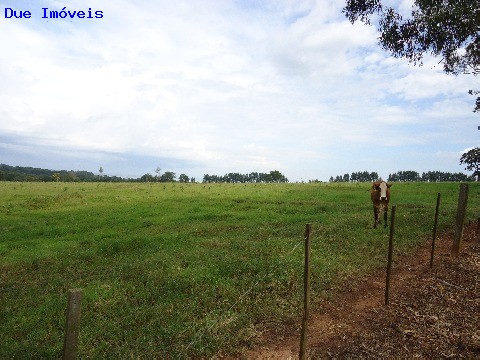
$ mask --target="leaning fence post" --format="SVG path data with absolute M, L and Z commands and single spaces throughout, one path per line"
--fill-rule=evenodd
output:
M 455 227 L 455 233 L 451 252 L 453 256 L 458 256 L 460 251 L 460 247 L 463 235 L 464 222 L 466 213 L 466 209 L 468 196 L 468 191 L 469 187 L 467 183 L 460 184 L 460 189 L 459 193 L 457 213 Z
M 299 358 L 302 360 L 306 358 L 307 332 L 307 324 L 309 315 L 310 295 L 310 242 L 311 224 L 306 224 L 305 239 L 305 254 L 304 277 L 304 314 L 302 324 L 300 351 Z
M 430 268 L 434 267 L 433 266 L 434 253 L 435 249 L 436 236 L 438 220 L 440 201 L 441 195 L 442 194 L 438 193 L 435 214 L 434 223 L 432 239 L 431 255 L 430 260 Z
M 77 357 L 78 338 L 80 323 L 81 308 L 82 296 L 82 289 L 70 289 L 68 295 L 68 301 L 66 319 L 66 325 L 62 359 L 76 359 Z
M 396 205 L 392 205 L 391 222 L 390 228 L 389 245 L 388 255 L 387 270 L 386 280 L 385 299 L 385 305 L 389 305 L 390 285 L 391 270 L 392 266 L 393 252 L 393 243 L 394 227 L 395 221 Z

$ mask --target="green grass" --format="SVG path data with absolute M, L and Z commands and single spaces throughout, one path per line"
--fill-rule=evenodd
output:
M 389 232 L 382 228 L 372 229 L 373 219 L 368 184 L 202 184 L 14 183 L 0 182 L 0 358 L 60 357 L 63 343 L 67 289 L 81 287 L 84 291 L 78 355 L 85 358 L 128 357 L 160 357 L 211 356 L 217 354 L 232 354 L 243 347 L 251 346 L 262 332 L 300 321 L 302 307 L 303 267 L 303 235 L 306 223 L 313 223 L 312 250 L 312 299 L 331 295 L 332 289 L 344 279 L 384 266 Z M 397 254 L 410 252 L 431 233 L 437 192 L 443 193 L 439 225 L 440 231 L 453 229 L 459 184 L 410 183 L 393 185 L 391 204 L 397 204 L 395 241 Z M 480 185 L 471 182 L 467 219 L 476 219 L 480 212 Z

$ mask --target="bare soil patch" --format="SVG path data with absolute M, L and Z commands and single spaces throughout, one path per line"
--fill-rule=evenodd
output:
M 429 268 L 431 241 L 428 241 L 411 256 L 394 258 L 392 274 L 389 306 L 384 306 L 385 272 L 381 271 L 345 284 L 333 300 L 322 303 L 319 312 L 311 316 L 308 333 L 308 356 L 312 358 L 410 358 L 414 357 L 429 358 L 480 358 L 480 337 L 479 320 L 480 299 L 478 295 L 480 267 L 480 246 L 476 236 L 476 222 L 467 226 L 464 232 L 461 254 L 456 258 L 450 255 L 453 233 L 444 234 L 437 239 L 434 267 Z M 271 335 L 264 339 L 261 348 L 243 354 L 248 358 L 277 359 L 298 358 L 300 328 L 292 326 L 286 335 Z

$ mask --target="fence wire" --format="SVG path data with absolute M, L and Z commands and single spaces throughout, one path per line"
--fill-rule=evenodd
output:
M 211 325 L 197 332 L 194 337 L 194 340 L 188 344 L 188 345 L 184 350 L 185 355 L 188 355 L 188 350 L 200 340 L 206 333 L 210 333 L 215 327 L 220 328 L 222 320 L 215 320 Z M 261 282 L 269 275 L 271 274 L 272 266 L 262 277 L 261 277 L 254 282 L 224 313 L 228 313 L 238 304 Z M 282 260 L 294 253 L 295 250 L 300 246 L 305 243 L 305 236 L 304 239 L 296 243 L 291 250 L 280 257 L 279 259 Z M 315 232 L 316 231 L 311 230 L 310 237 L 312 238 Z M 213 310 L 207 315 L 209 315 L 215 310 Z

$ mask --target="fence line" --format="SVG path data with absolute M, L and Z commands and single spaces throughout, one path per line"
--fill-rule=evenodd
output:
M 311 224 L 306 224 L 305 237 L 305 254 L 304 263 L 305 261 L 304 270 L 304 314 L 302 324 L 301 336 L 299 356 L 300 360 L 304 360 L 306 358 L 307 346 L 308 322 L 309 318 L 310 296 L 310 258 L 311 244 L 310 240 L 311 234 Z
M 63 358 L 67 359 L 72 358 L 76 358 L 79 320 L 75 320 L 75 325 L 70 325 L 69 318 L 73 318 L 70 315 L 70 310 L 67 310 L 67 318 L 66 333 L 63 354 Z M 389 249 L 387 269 L 387 275 L 385 295 L 385 305 L 389 305 L 390 275 L 391 271 L 393 235 L 394 233 L 396 205 L 392 205 L 389 244 Z M 219 328 L 230 322 L 224 322 L 221 318 L 217 320 L 213 319 L 210 325 L 198 330 L 193 337 L 193 341 L 191 341 L 183 351 L 186 354 L 191 347 L 195 344 L 207 333 L 216 327 Z M 244 298 L 268 276 L 272 274 L 273 265 L 270 265 L 266 272 L 254 282 L 251 285 L 228 309 L 219 312 L 219 314 L 227 314 L 236 306 L 243 301 Z M 78 306 L 78 310 L 71 311 L 71 313 L 79 314 L 74 316 L 79 318 L 81 299 L 81 289 L 71 289 L 69 295 L 69 304 L 68 309 Z M 306 231 L 304 239 L 299 241 L 287 252 L 277 258 L 280 261 L 286 258 L 292 254 L 303 244 L 305 244 L 305 238 L 320 233 L 320 230 L 312 231 L 310 229 Z M 440 201 L 440 193 L 438 193 L 433 234 L 433 238 L 431 254 L 430 267 L 432 266 L 438 217 Z M 476 233 L 476 240 L 480 242 L 480 216 L 477 220 Z M 465 200 L 459 200 L 462 204 L 462 208 L 466 207 L 466 199 L 468 194 L 468 185 L 464 191 L 467 194 L 461 194 L 460 197 L 464 197 Z M 74 334 L 75 338 L 67 343 L 67 334 Z M 74 305 L 70 305 L 71 301 L 71 297 L 74 292 L 76 297 L 73 301 Z M 461 227 L 465 226 L 463 217 L 461 220 Z M 215 311 L 215 309 L 208 313 L 205 317 L 207 317 Z M 77 328 L 69 331 L 68 327 Z M 308 318 L 308 312 L 303 321 Z M 465 209 L 462 209 L 464 218 Z M 9 288 L 15 288 L 14 285 Z M 69 347 L 74 350 L 68 350 Z
M 394 235 L 395 221 L 396 205 L 393 205 L 392 208 L 391 215 L 391 219 L 389 239 L 388 257 L 387 262 L 386 278 L 385 297 L 385 305 L 389 305 L 390 295 L 390 282 L 392 265 L 393 257 L 393 241 Z
M 435 249 L 436 237 L 438 220 L 440 203 L 441 197 L 441 193 L 438 193 L 437 196 L 436 208 L 435 213 L 433 231 L 432 240 L 431 251 L 430 264 L 430 268 L 434 267 L 433 266 L 434 257 Z
M 459 255 L 463 234 L 464 228 L 464 223 L 465 221 L 467 204 L 469 188 L 469 184 L 467 183 L 460 184 L 460 188 L 458 200 L 458 205 L 456 218 L 454 239 L 453 241 L 452 248 L 451 252 L 452 256 L 458 257 Z
M 255 287 L 270 274 L 271 267 L 267 272 L 247 289 L 225 312 L 226 313 L 230 312 L 230 311 L 246 297 L 246 295 L 252 291 L 254 287 Z M 194 336 L 194 340 L 188 344 L 188 346 L 184 349 L 184 353 L 187 353 L 188 349 L 200 340 L 204 334 L 211 331 L 213 328 L 221 322 L 221 320 L 215 320 L 213 324 L 203 329 L 203 331 L 198 331 L 196 335 Z M 282 260 L 293 253 L 299 246 L 305 243 L 304 239 L 300 240 L 288 253 L 286 253 L 278 259 Z M 210 314 L 214 311 L 212 310 L 209 314 Z

